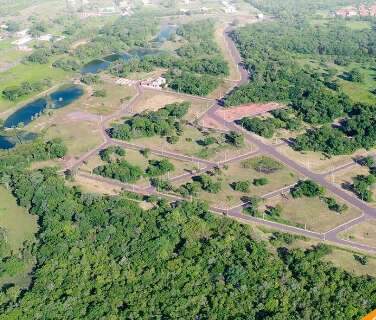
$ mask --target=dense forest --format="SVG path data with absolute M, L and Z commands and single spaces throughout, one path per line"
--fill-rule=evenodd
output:
M 31 287 L 25 292 L 10 284 L 0 294 L 0 319 L 73 319 L 78 317 L 87 319 L 144 318 L 172 319 L 176 318 L 225 319 L 234 318 L 271 319 L 299 319 L 303 318 L 338 319 L 357 319 L 376 307 L 376 280 L 366 277 L 356 277 L 320 260 L 330 249 L 325 246 L 319 246 L 305 251 L 280 248 L 276 253 L 269 251 L 265 243 L 254 241 L 251 228 L 225 218 L 218 218 L 208 212 L 207 204 L 198 202 L 171 205 L 161 199 L 153 209 L 143 211 L 125 196 L 107 197 L 84 193 L 77 188 L 66 187 L 64 180 L 52 169 L 30 170 L 26 168 L 31 161 L 60 155 L 45 149 L 43 154 L 36 155 L 34 151 L 35 144 L 1 153 L 0 177 L 3 182 L 5 175 L 9 177 L 7 186 L 14 194 L 20 204 L 39 217 L 40 230 L 37 236 L 38 240 L 33 251 L 37 259 Z M 17 160 L 17 170 L 13 169 Z

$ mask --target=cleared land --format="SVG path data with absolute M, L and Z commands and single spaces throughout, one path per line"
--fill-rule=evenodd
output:
M 85 192 L 91 193 L 95 193 L 109 195 L 115 195 L 120 193 L 121 192 L 121 188 L 113 185 L 109 183 L 101 181 L 95 181 L 92 179 L 87 178 L 78 174 L 74 177 L 74 181 L 69 183 L 68 184 L 81 187 L 81 189 Z
M 215 161 L 224 161 L 249 152 L 257 150 L 256 148 L 247 142 L 245 142 L 244 146 L 238 148 L 229 144 L 223 143 L 219 144 L 215 143 L 207 147 L 200 145 L 200 140 L 207 137 L 213 137 L 219 140 L 222 140 L 222 134 L 214 131 L 206 131 L 202 132 L 194 126 L 190 125 L 185 125 L 183 134 L 179 137 L 179 141 L 175 144 L 167 143 L 165 138 L 157 137 L 159 136 L 135 139 L 131 141 L 133 143 L 139 146 L 146 147 L 152 149 L 158 149 L 162 151 L 166 151 Z
M 360 212 L 356 209 L 350 206 L 346 211 L 341 214 L 329 210 L 327 204 L 322 201 L 318 198 L 308 198 L 306 197 L 293 199 L 291 195 L 287 194 L 283 196 L 277 196 L 266 201 L 261 209 L 264 210 L 278 205 L 282 207 L 282 212 L 279 218 L 275 219 L 279 222 L 291 225 L 302 227 L 312 231 L 321 232 L 325 232 L 330 230 L 337 226 L 342 224 L 360 215 Z M 339 199 L 328 193 L 325 195 L 335 198 L 338 203 L 340 204 L 344 203 L 342 199 Z M 266 214 L 264 218 L 268 218 Z
M 82 121 L 76 122 L 68 121 L 70 122 L 63 122 L 54 124 L 50 126 L 44 131 L 45 133 L 46 139 L 61 138 L 65 143 L 68 149 L 68 156 L 73 156 L 73 157 L 81 155 L 86 152 L 87 152 L 103 142 L 100 129 L 96 123 Z
M 222 190 L 217 194 L 207 192 L 201 189 L 197 198 L 207 201 L 213 206 L 230 208 L 243 202 L 243 197 L 256 196 L 261 196 L 271 192 L 293 184 L 299 180 L 299 176 L 287 168 L 283 166 L 278 170 L 268 174 L 256 171 L 253 167 L 244 167 L 244 164 L 249 162 L 253 163 L 260 159 L 260 157 L 254 157 L 244 161 L 240 161 L 229 164 L 227 169 L 222 169 L 220 174 L 213 177 L 213 180 L 221 182 Z M 241 181 L 249 181 L 251 185 L 248 192 L 235 191 L 231 186 L 232 183 Z M 254 179 L 258 179 L 261 178 L 265 178 L 269 181 L 266 185 L 260 186 L 255 186 L 253 183 Z M 183 182 L 178 183 L 174 186 L 177 187 L 191 180 L 190 179 Z
M 348 240 L 352 241 L 357 242 L 371 246 L 376 246 L 376 220 L 367 220 L 365 221 L 360 223 L 345 231 L 340 234 L 342 238 Z
M 130 111 L 133 113 L 140 113 L 144 111 L 155 111 L 165 106 L 166 104 L 179 103 L 186 101 L 190 102 L 191 106 L 188 111 L 184 119 L 192 121 L 202 115 L 206 111 L 210 108 L 212 102 L 199 99 L 193 97 L 183 96 L 176 94 L 167 92 L 144 89 L 142 96 Z
M 287 145 L 282 145 L 277 148 L 281 153 L 303 166 L 315 172 L 320 173 L 324 173 L 332 170 L 336 168 L 347 164 L 353 162 L 353 158 L 366 155 L 369 153 L 364 150 L 360 150 L 351 155 L 335 156 L 328 158 L 321 153 L 317 152 L 312 152 L 308 151 L 303 153 L 294 150 Z
M 108 115 L 113 113 L 117 111 L 122 103 L 126 103 L 128 101 L 136 94 L 136 90 L 134 86 L 129 87 L 127 86 L 120 86 L 109 80 L 106 80 L 102 83 L 94 86 L 88 90 L 84 96 L 69 107 L 72 110 L 76 109 L 90 113 L 98 115 Z M 99 90 L 104 90 L 107 95 L 104 97 L 95 97 L 93 93 Z
M 14 197 L 4 187 L 0 186 L 0 227 L 5 229 L 7 232 L 8 242 L 12 250 L 17 250 L 22 248 L 23 242 L 27 240 L 33 240 L 34 236 L 38 229 L 37 222 L 37 217 L 32 215 L 27 212 L 25 208 L 18 206 Z
M 369 275 L 375 277 L 376 275 L 376 260 L 373 256 L 368 258 L 368 262 L 365 266 L 355 260 L 354 256 L 358 253 L 349 252 L 344 250 L 333 250 L 331 253 L 324 257 L 324 261 L 332 262 L 336 267 L 343 269 L 351 273 L 358 275 Z
M 271 102 L 269 103 L 263 103 L 265 104 L 256 103 L 248 104 L 229 108 L 218 110 L 216 112 L 218 116 L 227 121 L 233 121 L 241 119 L 248 116 L 254 116 L 264 114 L 270 111 L 283 108 L 284 106 L 277 103 Z

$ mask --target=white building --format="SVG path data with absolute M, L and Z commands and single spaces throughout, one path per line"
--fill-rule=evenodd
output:
M 41 36 L 37 38 L 37 40 L 42 41 L 49 41 L 54 37 L 50 34 L 44 34 L 46 35 L 41 35 Z
M 141 82 L 141 86 L 157 89 L 161 89 L 166 87 L 167 83 L 167 81 L 166 79 L 162 77 L 159 77 L 155 79 L 149 79 L 142 81 Z

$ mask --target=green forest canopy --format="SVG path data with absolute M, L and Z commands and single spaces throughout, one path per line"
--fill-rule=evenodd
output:
M 40 150 L 46 155 L 31 156 L 35 146 L 31 144 L 18 147 L 8 153 L 1 152 L 0 171 L 1 181 L 6 181 L 20 204 L 39 217 L 40 230 L 37 236 L 38 240 L 33 251 L 37 259 L 31 287 L 25 293 L 12 285 L 3 288 L 0 294 L 0 319 L 44 319 L 48 318 L 69 319 L 157 318 L 162 319 L 184 318 L 219 319 L 239 318 L 262 319 L 299 319 L 303 318 L 338 319 L 357 319 L 376 307 L 376 280 L 369 277 L 358 277 L 336 268 L 332 264 L 321 261 L 321 257 L 328 252 L 324 245 L 306 251 L 281 249 L 277 253 L 269 252 L 265 243 L 254 241 L 251 228 L 231 220 L 218 218 L 208 212 L 207 204 L 199 202 L 184 202 L 174 207 L 163 201 L 159 201 L 157 206 L 145 212 L 124 196 L 110 197 L 82 193 L 79 189 L 66 186 L 63 178 L 57 175 L 54 169 L 28 170 L 29 162 L 17 159 L 43 159 L 55 154 L 61 156 L 60 152 L 50 152 L 50 147 Z M 14 163 L 19 164 L 14 171 Z

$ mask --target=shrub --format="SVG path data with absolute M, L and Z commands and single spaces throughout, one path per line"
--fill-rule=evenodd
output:
M 300 180 L 290 191 L 293 198 L 299 198 L 304 196 L 312 198 L 315 197 L 323 195 L 325 191 L 323 187 L 319 186 L 318 184 L 313 181 L 309 180 L 305 180 L 305 181 Z

